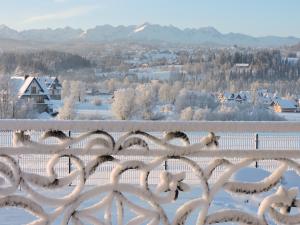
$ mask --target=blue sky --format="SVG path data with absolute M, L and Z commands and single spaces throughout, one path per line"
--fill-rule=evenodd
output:
M 147 22 L 164 25 L 173 25 L 182 28 L 191 27 L 195 28 L 208 26 L 212 26 L 223 33 L 236 32 L 248 34 L 256 36 L 273 35 L 286 36 L 295 36 L 300 37 L 300 0 L 23 0 L 0 0 L 1 5 L 0 10 L 0 24 L 4 24 L 19 30 L 34 28 L 53 28 L 69 26 L 76 28 L 88 29 L 98 25 L 108 24 L 115 25 L 136 25 Z

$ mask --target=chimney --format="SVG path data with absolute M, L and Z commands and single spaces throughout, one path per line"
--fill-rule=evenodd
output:
M 24 76 L 24 80 L 25 80 L 30 76 L 27 74 L 25 75 Z

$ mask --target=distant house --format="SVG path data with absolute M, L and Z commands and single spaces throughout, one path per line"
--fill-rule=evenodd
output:
M 278 99 L 273 102 L 272 102 L 271 106 L 273 107 L 275 112 L 297 112 L 298 108 L 297 107 L 297 103 L 295 101 L 286 99 Z
M 234 65 L 233 70 L 233 71 L 241 73 L 248 72 L 250 72 L 251 68 L 251 65 L 247 63 L 238 63 Z
M 235 94 L 235 101 L 240 103 L 244 101 L 244 100 L 240 94 L 238 93 L 239 94 Z
M 52 112 L 51 106 L 49 102 L 52 99 L 60 99 L 61 90 L 61 86 L 57 78 L 48 78 L 44 77 L 24 76 L 16 76 L 11 78 L 11 84 L 12 92 L 16 95 L 18 99 L 35 104 L 36 109 L 40 112 Z
M 297 57 L 285 57 L 284 56 L 283 61 L 286 62 L 291 65 L 295 65 L 299 62 L 299 58 Z
M 256 92 L 255 100 L 261 104 L 262 104 L 266 107 L 269 108 L 270 106 L 273 107 L 272 103 L 273 104 L 279 98 L 276 93 L 269 92 L 271 91 L 267 89 L 258 89 Z
M 220 101 L 220 102 L 224 103 L 235 102 L 239 103 L 246 102 L 248 100 L 249 96 L 245 94 L 247 93 L 246 92 L 234 93 L 225 92 L 221 94 L 218 97 Z
M 226 102 L 235 100 L 234 99 L 234 94 L 227 92 L 223 92 L 225 93 L 220 93 L 218 97 L 219 101 L 223 103 Z
M 240 91 L 239 94 L 241 97 L 243 101 L 247 102 L 251 102 L 252 100 L 252 96 L 250 91 Z
M 235 67 L 238 68 L 249 68 L 250 66 L 250 64 L 246 63 L 239 63 L 235 64 Z

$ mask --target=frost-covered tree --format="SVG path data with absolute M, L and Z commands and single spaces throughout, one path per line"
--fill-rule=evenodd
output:
M 173 99 L 171 95 L 171 86 L 167 83 L 163 83 L 165 84 L 162 84 L 159 90 L 158 95 L 160 102 L 165 103 L 171 103 Z
M 170 99 L 172 104 L 174 104 L 176 99 L 183 87 L 183 83 L 179 81 L 176 81 L 173 85 L 170 92 Z
M 155 101 L 156 97 L 155 94 L 155 90 L 152 85 L 142 84 L 140 86 L 139 84 L 135 90 L 135 101 L 137 112 L 141 114 L 142 119 L 148 120 L 152 118 L 153 113 L 153 109 L 154 107 L 156 102 Z
M 112 106 L 112 111 L 114 115 L 117 119 L 124 120 L 130 119 L 134 116 L 135 108 L 135 90 L 132 88 L 129 88 L 125 89 L 120 89 L 114 92 L 114 94 Z
M 217 107 L 218 105 L 217 101 L 216 101 L 215 97 L 207 93 L 203 92 L 187 91 L 189 90 L 184 89 L 180 91 L 179 95 L 176 99 L 175 106 L 177 111 L 179 112 L 184 109 L 188 107 L 206 108 L 213 109 Z
M 171 85 L 168 83 L 164 83 L 161 85 L 160 86 L 158 92 L 158 98 L 160 102 L 167 104 L 174 104 L 176 98 L 179 94 L 179 93 L 182 88 L 182 83 L 177 81 L 172 85 Z
M 14 118 L 27 118 L 26 112 L 29 111 L 33 110 L 29 101 L 27 105 L 28 110 L 23 110 L 26 106 L 25 104 L 23 107 L 23 101 L 17 97 L 17 93 L 16 88 L 12 82 L 11 81 L 10 76 L 2 74 L 0 74 L 0 117 L 1 119 Z
M 113 93 L 117 88 L 117 81 L 115 79 L 111 79 L 106 82 L 106 87 L 109 93 Z
M 217 109 L 206 114 L 205 119 L 211 121 L 281 121 L 285 119 L 275 114 L 274 112 L 267 109 L 258 105 L 259 106 L 254 106 L 250 104 L 236 104 L 234 105 L 223 105 L 218 108 Z
M 0 118 L 3 119 L 13 118 L 22 119 L 32 119 L 37 117 L 36 105 L 34 104 L 34 100 L 26 99 L 28 100 L 20 99 L 18 98 L 17 93 L 18 95 L 17 90 L 13 82 L 11 82 L 10 76 L 1 74 L 0 77 Z
M 0 77 L 0 118 L 2 119 L 7 118 L 11 118 L 12 116 L 12 102 L 10 90 L 10 80 L 9 76 L 1 74 Z
M 59 119 L 64 120 L 70 120 L 74 119 L 75 115 L 75 101 L 73 96 L 69 96 L 69 97 L 64 98 L 64 102 L 63 106 L 59 109 Z
M 76 101 L 80 102 L 84 101 L 85 93 L 85 88 L 86 90 L 85 83 L 81 81 L 72 81 L 70 85 L 71 92 L 71 96 L 73 96 L 74 97 Z
M 185 108 L 185 109 L 181 111 L 180 118 L 181 120 L 185 120 L 188 121 L 193 119 L 194 112 L 192 108 L 193 107 L 189 107 Z
M 193 120 L 197 120 L 199 121 L 206 120 L 207 114 L 208 116 L 211 111 L 210 109 L 206 108 L 205 109 L 199 108 L 200 109 L 196 109 L 193 116 Z
M 151 80 L 150 86 L 151 84 L 152 94 L 153 96 L 155 101 L 157 101 L 158 97 L 159 90 L 161 85 L 160 81 L 156 80 Z
M 13 110 L 13 118 L 20 119 L 32 119 L 37 118 L 38 114 L 37 110 L 36 109 L 36 105 L 33 99 L 31 100 L 24 100 L 20 99 L 15 102 L 14 101 Z
M 65 79 L 62 83 L 62 87 L 61 98 L 63 99 L 70 96 L 71 91 L 70 90 L 70 81 L 66 80 Z
M 78 97 L 79 101 L 79 102 L 83 102 L 85 101 L 86 91 L 86 83 L 84 82 L 80 82 L 79 89 L 79 99 Z

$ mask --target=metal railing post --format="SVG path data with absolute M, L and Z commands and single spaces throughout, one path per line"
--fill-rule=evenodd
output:
M 68 171 L 70 175 L 72 169 L 71 166 L 71 159 L 69 155 L 68 160 Z M 71 138 L 71 132 L 69 129 L 68 133 L 68 137 Z M 69 148 L 70 150 L 70 145 Z
M 259 148 L 259 136 L 257 132 L 255 135 L 255 150 L 258 150 Z M 256 161 L 255 166 L 257 169 L 258 167 L 258 161 Z

